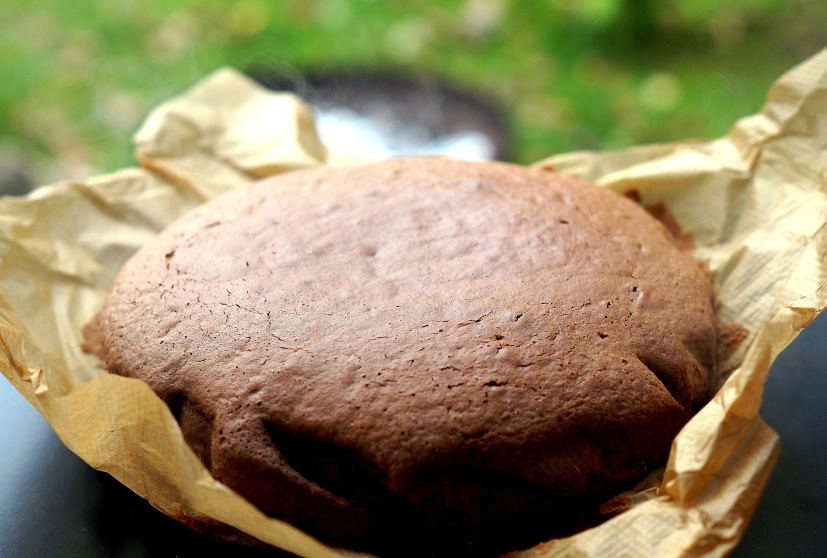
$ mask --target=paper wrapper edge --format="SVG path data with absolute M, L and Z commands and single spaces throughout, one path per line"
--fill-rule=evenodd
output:
M 211 477 L 184 442 L 168 408 L 142 383 L 106 374 L 81 349 L 81 329 L 100 307 L 113 278 L 128 257 L 169 223 L 206 199 L 269 174 L 340 161 L 321 145 L 306 106 L 294 97 L 268 92 L 232 70 L 222 69 L 154 111 L 136 136 L 137 156 L 143 166 L 87 181 L 45 187 L 26 198 L 0 200 L 0 368 L 15 387 L 43 415 L 67 446 L 94 467 L 108 472 L 170 516 L 216 519 L 266 542 L 307 557 L 350 555 L 324 546 L 289 525 L 268 518 Z M 827 193 L 822 176 L 827 115 L 827 50 L 787 73 L 773 86 L 762 114 L 740 120 L 727 137 L 715 141 L 644 146 L 609 153 L 573 153 L 550 158 L 537 164 L 590 179 L 618 191 L 636 190 L 645 203 L 663 202 L 696 241 L 695 256 L 710 269 L 720 292 L 722 321 L 743 327 L 749 333 L 739 349 L 721 361 L 715 396 L 676 438 L 659 492 L 596 528 L 516 554 L 522 556 L 723 556 L 731 550 L 743 534 L 778 455 L 778 437 L 758 416 L 764 381 L 774 358 L 825 306 Z

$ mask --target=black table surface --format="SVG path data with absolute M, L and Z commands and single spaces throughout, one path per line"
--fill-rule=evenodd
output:
M 193 533 L 150 507 L 147 503 L 107 475 L 94 470 L 64 447 L 41 417 L 4 379 L 0 380 L 0 558 L 67 558 L 71 557 L 106 558 L 184 557 L 210 555 L 249 557 L 271 556 L 263 551 L 228 547 Z M 758 557 L 827 557 L 827 372 L 823 364 L 827 359 L 827 315 L 816 320 L 775 362 L 767 384 L 761 416 L 781 435 L 781 456 L 746 536 L 732 555 L 739 558 Z

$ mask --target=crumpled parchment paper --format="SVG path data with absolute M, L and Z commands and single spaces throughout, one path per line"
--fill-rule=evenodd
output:
M 215 520 L 304 557 L 354 555 L 324 546 L 293 527 L 269 518 L 212 478 L 187 446 L 170 411 L 143 382 L 103 373 L 94 358 L 81 351 L 81 328 L 98 311 L 117 271 L 133 252 L 183 213 L 219 193 L 261 177 L 310 166 L 355 163 L 327 151 L 318 138 L 308 107 L 291 95 L 268 92 L 236 72 L 224 68 L 207 77 L 189 91 L 155 109 L 135 138 L 140 166 L 82 182 L 66 182 L 38 189 L 26 198 L 0 200 L 0 370 L 49 423 L 65 444 L 93 467 L 107 471 L 166 514 L 187 521 Z M 695 241 L 694 256 L 708 266 L 720 290 L 722 324 L 743 333 L 728 350 L 722 349 L 712 399 L 677 436 L 664 474 L 613 500 L 617 509 L 627 509 L 599 526 L 566 539 L 547 542 L 516 555 L 523 557 L 723 556 L 734 547 L 745 530 L 777 457 L 779 439 L 758 416 L 765 377 L 774 358 L 827 304 L 827 256 L 827 49 L 784 75 L 773 85 L 762 113 L 737 122 L 727 136 L 714 141 L 645 146 L 607 153 L 583 152 L 554 156 L 537 164 L 581 176 L 621 192 L 637 191 L 645 204 L 663 202 Z

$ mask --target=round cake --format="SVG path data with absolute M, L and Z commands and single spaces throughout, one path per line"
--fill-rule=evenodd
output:
M 136 254 L 121 271 L 101 313 L 85 328 L 86 344 L 111 372 L 145 380 L 170 407 L 188 443 L 214 476 L 270 515 L 287 521 L 328 543 L 384 554 L 485 554 L 518 548 L 590 526 L 598 504 L 665 463 L 672 439 L 705 398 L 717 347 L 714 291 L 706 271 L 676 247 L 669 231 L 633 201 L 587 183 L 545 171 L 500 163 L 471 163 L 437 159 L 397 159 L 362 167 L 295 171 L 221 196 L 192 211 Z

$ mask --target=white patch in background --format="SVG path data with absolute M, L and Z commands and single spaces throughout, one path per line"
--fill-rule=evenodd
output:
M 432 137 L 426 127 L 412 123 L 403 124 L 391 118 L 371 118 L 361 115 L 350 109 L 344 108 L 321 109 L 315 108 L 318 131 L 323 143 L 333 152 L 376 159 L 406 155 L 413 156 L 423 156 L 442 155 L 457 159 L 473 161 L 493 159 L 495 152 L 495 146 L 492 140 L 482 132 L 471 130 L 445 136 Z

